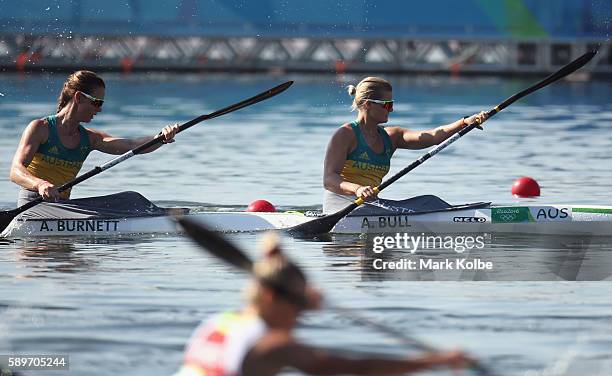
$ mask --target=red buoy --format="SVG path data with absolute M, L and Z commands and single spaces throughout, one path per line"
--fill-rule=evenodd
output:
M 275 212 L 276 210 L 272 203 L 268 201 L 264 200 L 256 200 L 251 203 L 250 204 L 246 210 L 248 212 Z
M 514 183 L 511 190 L 513 195 L 519 197 L 533 197 L 540 196 L 540 187 L 536 180 L 530 177 L 519 177 Z
M 338 75 L 343 75 L 346 71 L 346 62 L 342 60 L 337 60 L 335 63 L 335 73 Z
M 133 68 L 134 63 L 133 59 L 132 59 L 128 57 L 124 57 L 120 62 L 122 67 L 123 73 L 131 73 Z
M 30 58 L 28 53 L 27 52 L 23 52 L 19 54 L 18 54 L 15 61 L 16 61 L 16 67 L 18 71 L 22 72 L 26 71 L 25 70 L 26 65 Z

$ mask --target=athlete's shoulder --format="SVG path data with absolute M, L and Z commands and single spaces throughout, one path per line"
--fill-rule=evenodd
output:
M 349 139 L 353 138 L 354 140 L 355 136 L 355 133 L 352 126 L 352 123 L 346 123 L 342 125 L 335 131 L 334 136 L 337 137 L 349 138 Z
M 349 123 L 345 123 L 340 126 L 340 129 L 352 130 L 353 126 L 354 123 L 352 122 L 347 122 Z
M 41 143 L 45 142 L 48 137 L 49 133 L 49 122 L 44 118 L 36 119 L 31 121 L 26 128 L 24 133 L 27 134 L 30 139 L 36 139 Z
M 346 123 L 336 129 L 330 141 L 330 145 L 334 147 L 332 148 L 335 150 L 352 148 L 356 145 L 357 139 L 354 132 L 351 127 L 351 123 Z
M 34 129 L 47 129 L 47 131 L 49 127 L 49 123 L 47 118 L 38 118 L 40 119 L 35 119 L 30 122 L 28 126 Z

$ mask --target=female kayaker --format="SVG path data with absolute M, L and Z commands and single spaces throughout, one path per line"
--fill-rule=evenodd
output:
M 222 313 L 204 322 L 196 329 L 186 347 L 182 369 L 174 376 L 250 376 L 262 376 L 275 375 L 285 368 L 292 368 L 308 374 L 321 375 L 353 374 L 358 375 L 394 375 L 443 367 L 462 368 L 467 366 L 473 361 L 460 351 L 429 353 L 418 357 L 390 358 L 364 354 L 351 357 L 337 355 L 325 349 L 302 344 L 293 337 L 293 330 L 301 313 L 308 309 L 315 309 L 320 306 L 321 294 L 308 284 L 304 273 L 283 255 L 275 235 L 270 235 L 264 245 L 265 257 L 254 265 L 254 280 L 248 291 L 248 305 L 240 311 Z
M 482 112 L 433 129 L 422 131 L 414 131 L 397 126 L 389 127 L 380 126 L 388 121 L 389 115 L 393 110 L 392 86 L 388 81 L 377 77 L 366 77 L 355 86 L 351 85 L 348 88 L 349 95 L 354 97 L 352 109 L 359 111 L 355 121 L 342 125 L 333 135 L 328 145 L 324 165 L 324 181 L 325 193 L 323 211 L 327 213 L 335 212 L 343 208 L 357 197 L 361 197 L 367 200 L 373 200 L 377 195 L 373 188 L 381 184 L 383 178 L 389 171 L 391 158 L 396 149 L 421 149 L 439 144 L 468 125 L 476 121 L 485 122 L 487 113 Z
M 25 129 L 11 165 L 10 180 L 22 187 L 19 193 L 18 205 L 20 206 L 40 195 L 46 200 L 51 201 L 67 200 L 70 196 L 70 189 L 59 194 L 57 187 L 75 178 L 88 154 L 94 149 L 109 154 L 122 154 L 152 139 L 152 136 L 133 139 L 114 137 L 102 131 L 84 127 L 81 123 L 90 123 L 97 113 L 101 112 L 105 94 L 105 82 L 93 72 L 82 70 L 70 75 L 64 84 L 58 100 L 57 114 L 34 120 Z M 172 142 L 178 128 L 177 124 L 164 127 L 161 132 L 166 143 Z M 145 152 L 151 152 L 160 146 L 153 146 Z

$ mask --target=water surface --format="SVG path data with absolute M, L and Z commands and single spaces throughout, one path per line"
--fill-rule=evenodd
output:
M 71 374 L 106 375 L 119 372 L 132 375 L 168 374 L 177 369 L 186 339 L 200 320 L 218 311 L 239 307 L 246 277 L 198 250 L 188 239 L 180 236 L 136 236 L 117 239 L 78 239 L 16 240 L 0 242 L 0 353 L 65 353 L 71 355 Z M 297 83 L 285 93 L 252 107 L 200 124 L 177 136 L 177 142 L 149 155 L 137 156 L 74 188 L 73 197 L 108 194 L 122 190 L 136 190 L 159 204 L 200 208 L 225 207 L 236 210 L 261 197 L 282 208 L 320 209 L 323 158 L 328 139 L 339 125 L 353 119 L 345 86 L 359 77 L 290 76 L 107 75 L 107 103 L 91 125 L 112 134 L 130 137 L 157 133 L 166 123 L 183 122 L 241 100 L 292 78 Z M 564 374 L 605 375 L 609 369 L 612 350 L 612 301 L 608 275 L 598 274 L 606 282 L 528 281 L 433 281 L 426 274 L 404 281 L 361 270 L 364 238 L 343 235 L 319 242 L 285 238 L 286 249 L 333 302 L 351 307 L 408 335 L 414 335 L 443 348 L 463 347 L 506 375 L 533 375 L 569 364 Z M 487 123 L 485 132 L 474 131 L 387 189 L 384 197 L 400 199 L 419 194 L 435 194 L 454 204 L 476 201 L 503 203 L 534 202 L 517 200 L 509 194 L 513 180 L 525 174 L 539 180 L 543 194 L 535 203 L 596 204 L 611 205 L 609 191 L 612 173 L 607 163 L 612 145 L 612 86 L 605 82 L 561 82 L 509 107 Z M 417 129 L 427 129 L 495 105 L 533 82 L 495 79 L 399 78 L 392 78 L 396 105 L 390 123 Z M 3 75 L 0 79 L 0 130 L 0 173 L 7 177 L 11 158 L 25 125 L 32 119 L 53 113 L 63 75 Z M 398 354 L 416 353 L 415 349 L 327 311 L 306 316 L 298 333 L 305 341 L 330 347 Z M 580 249 L 585 239 L 543 239 L 518 235 L 492 238 L 484 249 L 510 271 L 526 264 L 550 273 L 548 253 Z M 590 256 L 606 269 L 609 264 L 610 241 L 604 239 L 589 239 Z M 5 179 L 0 181 L 0 208 L 14 208 L 17 188 Z M 392 174 L 420 156 L 424 151 L 398 151 L 392 163 Z M 229 236 L 255 255 L 256 234 L 233 234 Z M 88 169 L 111 158 L 94 152 L 83 167 Z

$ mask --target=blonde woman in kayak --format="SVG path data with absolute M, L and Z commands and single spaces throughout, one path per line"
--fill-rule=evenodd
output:
M 352 122 L 342 125 L 333 135 L 328 145 L 324 165 L 324 183 L 325 193 L 323 209 L 324 213 L 333 213 L 345 207 L 358 196 L 371 201 L 377 196 L 374 188 L 381 184 L 390 167 L 390 160 L 396 149 L 423 149 L 439 144 L 468 125 L 476 121 L 484 122 L 487 114 L 483 112 L 468 117 L 459 119 L 449 124 L 425 131 L 414 131 L 396 126 L 382 127 L 389 119 L 389 115 L 393 110 L 392 86 L 388 81 L 377 77 L 366 77 L 355 86 L 351 85 L 347 88 L 349 95 L 354 97 L 352 109 L 358 111 L 357 118 Z
M 472 360 L 459 351 L 429 353 L 418 357 L 392 358 L 364 354 L 352 357 L 337 355 L 327 350 L 300 343 L 293 335 L 293 330 L 301 313 L 306 310 L 319 308 L 322 296 L 308 284 L 305 276 L 300 269 L 283 255 L 275 235 L 270 236 L 264 246 L 265 256 L 254 267 L 255 278 L 250 287 L 248 305 L 241 310 L 219 314 L 204 322 L 195 330 L 185 349 L 182 369 L 174 376 L 264 376 L 275 375 L 287 368 L 292 368 L 311 375 L 394 375 L 447 367 L 457 369 L 469 366 Z
M 89 123 L 102 109 L 105 96 L 105 82 L 93 72 L 81 70 L 71 74 L 64 84 L 58 100 L 58 105 L 56 114 L 32 121 L 25 129 L 11 165 L 10 180 L 21 186 L 18 203 L 19 206 L 39 196 L 48 201 L 68 200 L 70 196 L 70 189 L 59 194 L 57 187 L 75 178 L 80 170 L 85 159 L 93 149 L 110 154 L 122 154 L 152 139 L 152 136 L 133 139 L 115 137 L 101 131 L 85 127 L 80 123 Z M 172 142 L 178 128 L 177 124 L 164 127 L 162 131 L 166 142 Z M 145 152 L 151 152 L 160 146 L 153 146 Z

